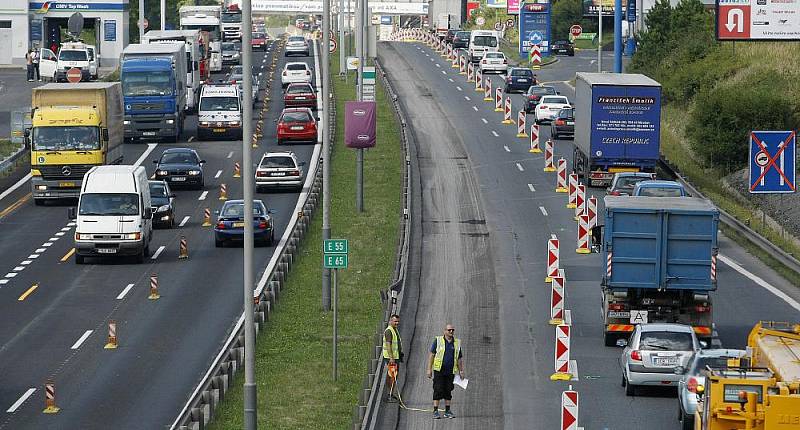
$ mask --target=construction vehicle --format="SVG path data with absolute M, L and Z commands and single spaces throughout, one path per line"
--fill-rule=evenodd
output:
M 800 430 L 800 323 L 765 322 L 761 320 L 751 331 L 748 337 L 748 355 L 738 359 L 729 359 L 726 367 L 707 367 L 706 385 L 697 385 L 696 392 L 701 396 L 694 419 L 694 430 Z

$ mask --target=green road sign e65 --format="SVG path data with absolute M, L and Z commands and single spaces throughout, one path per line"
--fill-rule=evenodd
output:
M 329 269 L 343 269 L 347 268 L 348 264 L 348 258 L 347 254 L 324 254 L 323 260 L 324 268 Z
M 345 239 L 331 239 L 327 240 L 324 240 L 323 247 L 323 253 L 340 254 L 347 254 L 349 251 L 348 241 Z

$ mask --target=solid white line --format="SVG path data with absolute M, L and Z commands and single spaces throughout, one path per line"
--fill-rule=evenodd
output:
M 17 401 L 8 408 L 6 412 L 9 413 L 13 413 L 32 395 L 36 390 L 36 388 L 29 388 Z
M 543 206 L 538 207 L 544 216 L 548 216 L 548 214 L 546 210 Z
M 475 106 L 472 106 L 473 110 L 477 112 L 478 110 L 479 109 Z
M 531 192 L 535 192 L 536 191 L 534 186 L 533 185 L 533 184 L 528 183 L 530 184 L 527 184 L 529 189 Z
M 455 81 L 451 78 L 448 78 L 448 81 L 453 82 Z
M 134 286 L 134 284 L 128 284 L 116 298 L 118 300 L 122 300 L 127 294 Z
M 524 170 L 523 166 L 519 163 L 515 163 L 516 165 L 516 166 L 520 172 L 524 171 Z
M 72 351 L 78 349 L 85 340 L 90 336 L 93 331 L 94 330 L 87 330 L 71 347 Z
M 222 173 L 222 170 L 218 170 L 215 175 L 214 178 L 216 179 L 220 177 Z
M 719 253 L 718 259 L 738 272 L 751 280 L 774 295 L 781 299 L 796 310 L 800 312 L 800 304 L 792 298 L 785 294 L 784 292 L 768 283 L 764 280 L 756 275 L 748 271 L 738 264 L 729 258 Z
M 179 227 L 184 227 L 186 223 L 187 223 L 190 218 L 190 216 L 185 216 L 181 222 L 179 223 Z
M 488 124 L 488 122 L 485 118 L 481 118 L 481 119 L 484 124 Z
M 22 265 L 28 265 L 32 263 L 32 261 L 30 260 L 25 260 L 20 263 Z
M 495 137 L 499 137 L 499 136 L 496 131 L 492 130 L 491 132 L 494 136 Z
M 511 152 L 509 147 L 506 145 L 504 145 L 504 150 L 507 152 Z
M 1 193 L 0 194 L 0 200 L 4 199 L 6 197 L 24 184 L 31 179 L 32 176 L 29 172 L 27 175 L 22 178 L 12 186 L 8 189 Z
M 164 251 L 165 247 L 163 244 L 162 246 L 160 246 L 152 256 L 151 258 L 152 260 L 156 260 L 163 251 Z
M 26 268 L 23 266 L 16 266 L 13 270 L 13 271 L 18 272 L 23 270 Z
M 142 154 L 136 161 L 133 165 L 135 166 L 139 166 L 149 155 L 156 147 L 159 144 L 155 143 L 149 143 L 147 148 Z
M 459 86 L 455 87 L 459 90 L 457 91 L 463 91 L 461 87 Z
M 233 154 L 233 151 L 231 151 L 231 153 L 230 151 L 226 157 L 227 158 L 229 159 L 232 158 Z
M 203 201 L 201 200 L 205 200 L 208 194 L 208 191 L 203 191 L 199 197 L 198 200 Z

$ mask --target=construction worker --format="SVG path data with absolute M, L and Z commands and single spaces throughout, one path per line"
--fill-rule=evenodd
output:
M 451 409 L 452 391 L 454 387 L 454 378 L 457 373 L 463 380 L 464 376 L 463 354 L 460 339 L 454 337 L 455 327 L 451 324 L 447 324 L 443 336 L 437 336 L 430 348 L 427 371 L 427 377 L 433 379 L 433 419 L 448 418 L 456 418 Z M 440 416 L 438 408 L 441 398 L 445 400 L 445 414 Z
M 397 314 L 392 314 L 389 320 L 389 324 L 384 332 L 383 353 L 384 362 L 388 363 L 387 370 L 387 377 L 386 381 L 389 391 L 387 397 L 387 401 L 391 401 L 392 397 L 392 391 L 395 385 L 397 372 L 399 365 L 403 357 L 401 338 L 398 329 L 400 318 Z

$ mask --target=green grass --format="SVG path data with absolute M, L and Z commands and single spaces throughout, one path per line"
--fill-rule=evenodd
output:
M 331 217 L 332 237 L 350 239 L 349 269 L 339 271 L 339 380 L 332 381 L 332 315 L 321 311 L 320 287 L 321 279 L 321 207 L 317 209 L 312 226 L 303 242 L 300 254 L 290 274 L 274 313 L 257 340 L 256 373 L 258 392 L 258 418 L 260 429 L 344 429 L 349 427 L 373 346 L 373 334 L 381 315 L 379 290 L 385 288 L 391 280 L 394 266 L 401 198 L 403 156 L 399 143 L 398 126 L 381 87 L 376 89 L 378 107 L 378 145 L 365 153 L 364 213 L 355 211 L 355 152 L 343 147 L 343 123 L 344 101 L 354 99 L 353 80 L 346 84 L 334 75 L 331 79 L 336 95 L 337 133 L 332 162 L 332 206 Z M 240 371 L 210 428 L 214 430 L 243 428 L 242 384 L 243 377 Z M 331 72 L 338 73 L 338 55 L 331 55 Z
M 12 154 L 19 148 L 19 145 L 13 144 L 7 139 L 0 139 L 0 159 Z

